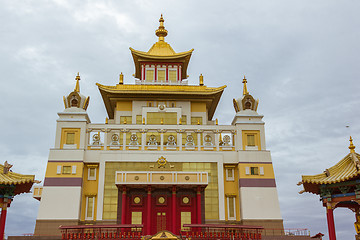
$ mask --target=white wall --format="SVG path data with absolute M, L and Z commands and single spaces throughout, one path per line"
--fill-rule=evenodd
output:
M 279 205 L 278 196 L 276 188 L 268 187 L 241 187 L 240 190 L 241 211 L 242 219 L 282 219 Z
M 53 219 L 74 219 L 78 220 L 80 212 L 81 187 L 70 187 L 44 187 L 42 193 L 41 199 L 41 203 L 39 207 L 38 217 L 37 218 L 38 220 Z

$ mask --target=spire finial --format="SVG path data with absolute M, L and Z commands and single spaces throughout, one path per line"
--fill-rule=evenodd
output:
M 79 84 L 80 76 L 78 71 L 76 78 L 75 77 L 76 83 L 76 85 L 74 91 L 76 92 L 80 92 L 80 88 Z
M 353 144 L 353 140 L 351 136 L 350 137 L 350 141 L 349 139 L 350 143 L 350 147 L 349 145 L 350 153 L 355 153 L 355 149 L 354 151 L 355 147 Z
M 247 84 L 247 80 L 244 74 L 244 78 L 242 82 L 244 84 L 243 87 L 243 95 L 247 95 L 248 94 L 247 87 L 246 82 Z
M 156 36 L 160 37 L 159 38 L 159 41 L 164 41 L 164 39 L 167 35 L 168 31 L 166 30 L 164 26 L 164 21 L 162 13 L 161 16 L 159 20 L 160 24 L 159 28 L 155 31 Z

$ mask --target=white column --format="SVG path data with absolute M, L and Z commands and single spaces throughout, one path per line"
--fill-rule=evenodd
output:
M 104 150 L 107 150 L 108 140 L 108 131 L 109 130 L 105 129 L 104 134 Z
M 145 80 L 145 76 L 143 76 L 144 70 L 143 72 L 144 66 L 145 65 L 141 64 L 141 71 L 140 76 L 140 80 Z
M 239 133 L 238 135 L 237 131 L 233 131 L 235 132 L 232 132 L 233 136 L 232 141 L 233 141 L 233 145 L 235 148 L 235 150 L 241 150 L 238 148 L 241 148 L 242 142 L 241 144 L 238 140 Z M 240 137 L 242 137 L 241 135 Z
M 88 149 L 87 148 L 90 144 L 90 132 L 88 129 L 86 132 L 86 140 L 84 149 Z
M 101 159 L 100 158 L 99 171 L 99 176 L 97 176 L 99 180 L 98 181 L 98 186 L 97 205 L 97 211 L 96 220 L 102 220 L 103 212 L 103 206 L 104 188 L 105 170 L 105 161 Z
M 217 131 L 215 135 L 215 139 L 216 151 L 219 151 L 219 139 L 220 141 L 219 136 L 219 132 Z
M 225 206 L 224 201 L 225 203 L 224 190 L 224 179 L 223 172 L 224 174 L 223 163 L 223 159 L 222 157 L 220 162 L 219 160 L 217 164 L 218 172 L 218 184 L 219 202 L 219 220 L 225 220 Z
M 146 140 L 146 132 L 142 132 L 141 146 L 141 150 L 145 150 Z
M 161 132 L 160 137 L 160 141 L 161 145 L 160 146 L 160 150 L 163 151 L 163 143 L 164 139 L 163 132 Z

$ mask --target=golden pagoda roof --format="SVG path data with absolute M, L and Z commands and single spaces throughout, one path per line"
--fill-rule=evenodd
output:
M 209 119 L 211 120 L 213 116 L 223 91 L 226 87 L 226 85 L 216 88 L 203 86 L 175 85 L 125 85 L 119 84 L 115 86 L 107 86 L 97 83 L 97 85 L 102 96 L 110 119 L 114 118 L 114 111 L 117 101 L 123 101 L 136 100 L 140 101 L 153 100 L 185 100 L 205 102 L 207 106 Z
M 146 54 L 148 55 L 157 56 L 166 56 L 175 55 L 176 53 L 168 43 L 164 41 L 160 41 L 153 44 L 153 45 L 150 49 Z
M 17 173 L 15 173 L 9 170 L 10 169 L 12 165 L 10 165 L 6 161 L 4 165 L 0 164 L 0 184 L 3 185 L 14 185 L 15 187 L 15 192 L 14 190 L 15 195 L 18 194 L 22 193 L 29 192 L 34 182 L 35 183 L 39 183 L 39 181 L 35 180 L 35 175 L 25 175 Z
M 159 39 L 149 50 L 148 52 L 139 51 L 134 49 L 130 47 L 131 52 L 134 60 L 135 66 L 135 78 L 140 79 L 141 75 L 141 62 L 150 62 L 175 63 L 183 63 L 182 70 L 182 79 L 187 79 L 187 67 L 192 53 L 194 49 L 184 52 L 176 53 L 168 43 L 164 40 L 167 35 L 167 31 L 163 24 L 164 20 L 161 14 L 159 28 L 155 32 Z
M 330 168 L 324 171 L 323 173 L 315 175 L 302 175 L 302 183 L 323 184 L 331 184 L 335 183 L 342 182 L 353 179 L 356 177 L 360 176 L 360 172 L 355 165 L 360 161 L 360 155 L 356 153 L 350 153 L 336 164 Z
M 303 175 L 300 184 L 303 184 L 304 188 L 304 191 L 318 194 L 320 191 L 318 186 L 325 184 L 333 184 L 353 180 L 360 178 L 360 155 L 354 151 L 355 147 L 352 142 L 352 138 L 350 136 L 350 143 L 349 150 L 350 148 L 350 153 L 337 163 L 333 166 L 325 170 L 323 173 L 315 175 Z

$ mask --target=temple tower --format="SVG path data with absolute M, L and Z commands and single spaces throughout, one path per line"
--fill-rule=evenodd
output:
M 124 84 L 125 76 L 121 73 L 117 84 L 110 86 L 96 83 L 101 95 L 107 112 L 105 123 L 91 123 L 86 111 L 90 99 L 80 94 L 78 75 L 76 89 L 64 98 L 65 110 L 58 115 L 55 147 L 50 152 L 42 194 L 36 198 L 41 201 L 35 234 L 61 234 L 56 227 L 60 225 L 111 224 L 142 224 L 144 234 L 154 234 L 162 230 L 169 230 L 177 235 L 184 228 L 184 224 L 216 224 L 257 225 L 279 229 L 283 228 L 277 196 L 274 173 L 270 153 L 266 148 L 263 117 L 257 113 L 258 102 L 248 93 L 245 78 L 243 96 L 233 102 L 236 112 L 232 125 L 222 125 L 213 117 L 222 94 L 226 86 L 214 87 L 206 87 L 204 76 L 200 75 L 198 85 L 189 85 L 187 69 L 193 50 L 178 53 L 164 40 L 168 33 L 161 15 L 159 28 L 155 31 L 158 41 L 146 52 L 130 49 L 135 67 L 134 84 Z

